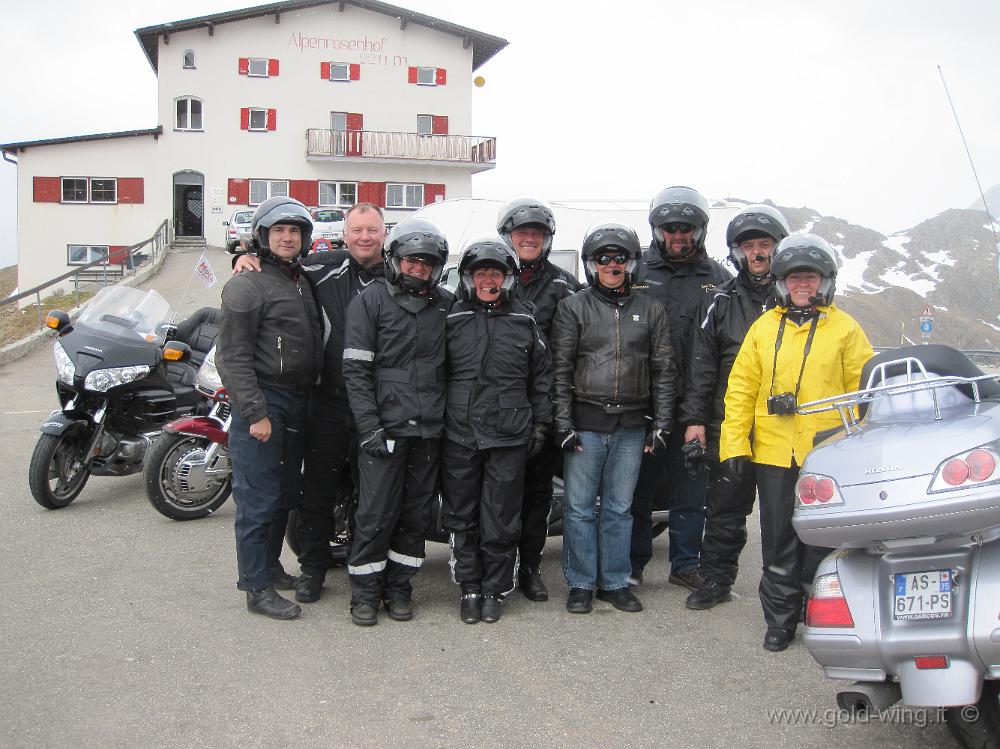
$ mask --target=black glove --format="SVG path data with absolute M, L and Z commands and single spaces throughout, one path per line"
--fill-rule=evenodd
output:
M 541 452 L 548 438 L 548 431 L 541 426 L 535 425 L 533 429 L 527 445 L 527 458 L 533 458 Z
M 665 429 L 655 428 L 648 433 L 645 445 L 649 448 L 652 455 L 660 455 L 666 452 L 669 433 Z
M 578 436 L 575 430 L 569 429 L 567 430 L 560 430 L 556 432 L 556 443 L 566 452 L 574 452 L 581 444 Z
M 749 471 L 751 462 L 749 456 L 738 456 L 727 459 L 720 464 L 723 471 L 723 478 L 734 482 L 738 482 L 742 481 Z
M 681 449 L 682 457 L 685 469 L 691 478 L 696 478 L 703 463 L 706 457 L 706 450 L 697 438 L 684 443 Z
M 372 457 L 381 458 L 385 458 L 390 457 L 391 453 L 386 442 L 384 429 L 380 427 L 361 439 L 360 446 L 363 451 Z

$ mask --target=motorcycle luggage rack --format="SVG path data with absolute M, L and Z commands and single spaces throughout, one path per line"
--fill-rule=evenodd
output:
M 930 391 L 934 407 L 934 420 L 942 420 L 942 414 L 937 389 L 965 385 L 971 387 L 974 402 L 981 403 L 979 382 L 998 379 L 996 375 L 983 375 L 974 377 L 940 376 L 929 374 L 921 361 L 913 356 L 881 363 L 874 367 L 868 379 L 867 388 L 802 404 L 796 411 L 800 416 L 838 410 L 845 432 L 850 434 L 861 426 L 858 414 L 859 407 L 867 405 L 879 397 Z M 906 381 L 888 384 L 888 369 L 905 366 Z M 913 379 L 919 374 L 919 379 Z

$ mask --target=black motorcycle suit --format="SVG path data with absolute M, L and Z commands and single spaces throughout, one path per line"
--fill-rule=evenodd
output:
M 678 411 L 675 415 L 676 426 L 665 455 L 644 455 L 639 477 L 633 497 L 632 512 L 633 518 L 631 554 L 633 573 L 640 574 L 652 555 L 652 531 L 651 512 L 657 492 L 664 492 L 670 511 L 670 537 L 669 556 L 672 572 L 683 572 L 697 567 L 704 521 L 704 497 L 707 472 L 703 470 L 694 479 L 686 472 L 681 451 L 685 426 Z M 642 254 L 636 271 L 635 288 L 665 305 L 670 325 L 678 377 L 676 406 L 684 396 L 683 374 L 690 345 L 692 331 L 700 304 L 714 288 L 733 277 L 726 269 L 702 251 L 686 262 L 670 260 L 653 245 Z
M 482 595 L 502 595 L 514 590 L 527 446 L 534 432 L 549 432 L 552 417 L 551 390 L 551 361 L 547 345 L 527 305 L 515 300 L 492 308 L 475 301 L 457 301 L 447 319 L 447 400 L 441 470 L 445 530 L 452 533 L 455 581 L 464 584 L 480 584 Z
M 561 466 L 562 452 L 550 437 L 537 455 L 528 459 L 525 468 L 525 478 L 521 517 L 521 537 L 519 543 L 519 563 L 523 566 L 535 569 L 539 565 L 548 529 L 547 523 L 552 501 L 552 479 Z M 544 260 L 535 268 L 522 269 L 522 273 L 513 289 L 513 298 L 533 305 L 535 319 L 544 337 L 549 337 L 556 310 L 561 301 L 572 295 L 582 287 L 573 276 L 550 261 Z
M 381 600 L 409 599 L 412 591 L 411 579 L 424 559 L 424 538 L 433 520 L 438 479 L 440 438 L 444 427 L 446 318 L 455 298 L 448 290 L 436 286 L 421 297 L 381 280 L 366 288 L 348 307 L 343 367 L 344 379 L 360 440 L 384 440 L 389 450 L 389 457 L 377 457 L 359 450 L 360 493 L 348 566 L 352 589 L 352 606 L 365 603 L 377 606 Z
M 718 443 L 725 412 L 724 399 L 730 371 L 748 330 L 762 312 L 774 305 L 771 284 L 757 284 L 742 270 L 737 277 L 719 286 L 713 296 L 702 303 L 699 315 L 701 321 L 693 330 L 689 361 L 685 371 L 685 395 L 680 407 L 680 419 L 684 424 L 705 426 L 710 477 L 706 497 L 706 520 L 701 559 L 701 575 L 727 589 L 734 584 L 738 570 L 738 559 L 747 539 L 746 518 L 752 512 L 756 493 L 755 477 L 752 467 L 737 478 L 721 470 L 718 461 Z
M 303 261 L 302 271 L 313 288 L 323 324 L 324 356 L 320 383 L 311 390 L 308 408 L 302 501 L 299 506 L 297 531 L 300 547 L 299 562 L 304 572 L 322 578 L 332 561 L 329 540 L 337 534 L 336 506 L 353 493 L 355 481 L 351 467 L 356 461 L 356 435 L 347 397 L 342 370 L 347 305 L 365 288 L 382 276 L 382 265 L 362 266 L 344 249 L 309 254 Z M 347 513 L 353 524 L 353 502 L 349 502 Z

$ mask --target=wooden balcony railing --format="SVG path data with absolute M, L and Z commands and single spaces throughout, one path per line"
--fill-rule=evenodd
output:
M 308 129 L 307 134 L 307 157 L 322 158 L 351 158 L 451 162 L 458 164 L 478 165 L 486 169 L 494 167 L 496 159 L 496 138 L 460 135 L 422 135 L 415 133 L 357 130 Z

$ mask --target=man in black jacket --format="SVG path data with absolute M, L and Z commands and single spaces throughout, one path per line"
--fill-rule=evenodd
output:
M 674 354 L 678 375 L 678 403 L 683 394 L 681 378 L 694 322 L 699 306 L 708 293 L 732 276 L 721 265 L 707 256 L 705 246 L 709 217 L 709 204 L 697 191 L 688 187 L 674 186 L 660 191 L 651 202 L 649 221 L 653 237 L 651 246 L 643 255 L 636 273 L 636 286 L 665 306 L 670 323 Z M 669 535 L 670 582 L 693 590 L 700 587 L 699 559 L 704 522 L 704 506 L 707 472 L 701 467 L 692 477 L 686 470 L 682 453 L 684 430 L 679 428 L 673 435 L 665 456 L 648 455 L 644 458 L 632 506 L 633 519 L 631 549 L 632 579 L 636 584 L 641 582 L 643 569 L 652 556 L 651 508 L 654 495 L 665 481 L 669 489 L 670 524 Z
M 399 222 L 388 236 L 384 256 L 384 281 L 376 282 L 354 299 L 348 308 L 343 367 L 344 380 L 359 436 L 359 499 L 348 566 L 352 589 L 351 614 L 355 625 L 376 625 L 378 605 L 383 603 L 390 617 L 401 622 L 412 618 L 411 580 L 424 559 L 424 538 L 430 523 L 438 476 L 440 439 L 444 424 L 446 317 L 455 297 L 437 285 L 449 253 L 443 232 L 428 220 L 413 218 Z
M 554 213 L 548 204 L 534 197 L 519 197 L 510 201 L 502 207 L 498 215 L 497 232 L 516 252 L 520 266 L 520 274 L 513 292 L 514 299 L 533 305 L 535 318 L 544 336 L 548 339 L 558 304 L 575 293 L 581 287 L 576 278 L 548 260 L 556 227 Z M 551 439 L 546 441 L 535 455 L 529 458 L 525 468 L 525 481 L 521 517 L 521 536 L 519 544 L 519 586 L 526 598 L 533 601 L 546 601 L 549 595 L 540 574 L 540 561 L 547 534 L 547 523 L 552 500 L 552 480 L 561 462 L 561 452 Z
M 617 224 L 603 224 L 589 231 L 581 252 L 590 287 L 567 300 L 557 309 L 552 338 L 556 440 L 566 452 L 563 567 L 570 590 L 566 609 L 572 613 L 590 613 L 593 594 L 622 611 L 637 612 L 643 608 L 629 588 L 629 541 L 632 521 L 629 510 L 644 451 L 659 455 L 664 450 L 673 424 L 675 374 L 669 325 L 664 308 L 647 295 L 632 293 L 630 278 L 641 246 L 634 230 Z
M 693 329 L 691 353 L 686 370 L 684 398 L 680 408 L 681 421 L 687 425 L 684 439 L 687 444 L 694 440 L 708 450 L 710 481 L 706 498 L 706 521 L 701 558 L 702 585 L 688 596 L 686 606 L 691 609 L 707 609 L 731 599 L 730 591 L 738 572 L 738 558 L 747 541 L 746 518 L 752 512 L 756 491 L 753 469 L 735 477 L 720 469 L 718 458 L 719 439 L 725 414 L 724 401 L 730 371 L 748 330 L 755 320 L 774 304 L 770 263 L 774 248 L 789 234 L 787 222 L 777 209 L 766 205 L 750 205 L 736 214 L 727 227 L 727 243 L 730 249 L 730 259 L 737 269 L 737 276 L 719 287 L 711 298 L 704 301 L 699 316 L 702 322 Z
M 296 531 L 300 546 L 299 559 L 301 574 L 295 585 L 297 602 L 319 601 L 327 571 L 332 562 L 330 540 L 337 532 L 335 512 L 339 488 L 350 479 L 345 474 L 355 461 L 354 448 L 356 436 L 342 371 L 347 306 L 361 291 L 382 275 L 382 249 L 386 231 L 381 208 L 369 203 L 360 203 L 348 209 L 345 218 L 344 239 L 347 249 L 310 253 L 303 259 L 302 272 L 312 288 L 322 317 L 324 342 L 321 381 L 311 389 L 308 408 L 302 497 L 298 510 Z M 243 256 L 234 264 L 235 270 L 259 270 L 260 264 L 251 256 Z
M 269 198 L 253 212 L 252 231 L 262 261 L 261 272 L 234 275 L 223 288 L 221 321 L 216 364 L 233 406 L 229 451 L 232 466 L 239 589 L 246 591 L 248 610 L 277 619 L 292 619 L 300 614 L 299 606 L 276 593 L 272 576 L 280 554 L 289 510 L 297 503 L 301 486 L 301 467 L 307 393 L 320 368 L 321 339 L 317 310 L 310 287 L 299 275 L 299 260 L 303 246 L 308 248 L 312 225 L 308 212 L 299 202 L 289 198 Z
M 529 307 L 510 297 L 518 272 L 518 257 L 499 236 L 473 240 L 464 251 L 459 266 L 459 299 L 447 318 L 447 404 L 442 459 L 442 484 L 445 529 L 452 533 L 454 575 L 462 590 L 460 617 L 465 623 L 496 622 L 501 616 L 503 597 L 514 588 L 526 456 L 536 454 L 548 440 L 552 415 L 550 355 Z

